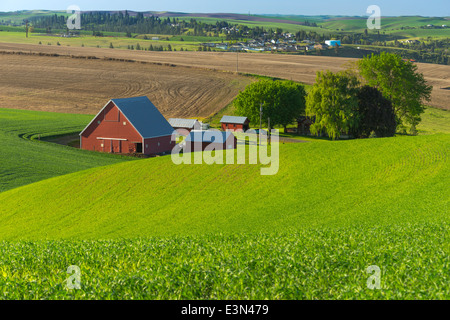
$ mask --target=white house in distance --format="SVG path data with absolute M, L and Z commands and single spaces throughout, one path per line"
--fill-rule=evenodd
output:
M 337 46 L 341 46 L 341 41 L 339 40 L 326 40 L 325 43 L 326 44 L 329 46 L 333 47 Z

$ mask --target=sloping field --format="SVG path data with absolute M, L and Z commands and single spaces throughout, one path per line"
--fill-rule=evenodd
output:
M 206 117 L 219 111 L 232 101 L 239 91 L 244 89 L 246 85 L 252 82 L 251 78 L 228 73 L 216 72 L 192 68 L 93 59 L 75 59 L 68 57 L 0 54 L 0 107 L 72 113 L 96 114 L 111 98 L 120 98 L 136 96 L 148 96 L 166 117 Z
M 274 176 L 260 176 L 260 165 L 174 165 L 169 157 L 133 161 L 95 168 L 46 180 L 0 193 L 0 299 L 356 299 L 450 299 L 448 270 L 450 266 L 449 250 L 450 134 L 410 137 L 280 145 L 280 172 Z M 65 170 L 81 170 L 88 161 L 120 160 L 115 157 L 24 140 L 20 137 L 35 137 L 37 133 L 49 134 L 77 128 L 87 115 L 68 115 L 19 110 L 0 110 L 3 118 L 1 139 L 7 143 L 2 147 L 16 152 L 0 152 L 2 170 L 6 163 L 11 171 L 2 177 L 22 175 L 44 180 L 42 173 L 64 174 Z M 367 268 L 373 264 L 381 268 L 381 290 L 367 289 Z M 72 265 L 80 266 L 81 290 L 67 289 L 67 268 Z M 437 110 L 430 119 L 430 125 L 446 117 L 445 111 Z M 437 130 L 448 128 L 442 122 Z
M 0 192 L 49 178 L 99 166 L 105 166 L 135 159 L 133 158 L 101 153 L 88 152 L 51 143 L 37 142 L 38 136 L 42 137 L 72 133 L 79 133 L 92 119 L 91 115 L 53 113 L 22 110 L 0 109 L 0 138 L 1 142 L 0 163 Z
M 231 233 L 293 231 L 313 227 L 345 227 L 359 225 L 388 225 L 397 223 L 448 220 L 450 168 L 450 135 L 437 135 L 383 139 L 345 141 L 333 143 L 313 143 L 280 145 L 280 172 L 274 176 L 261 176 L 258 165 L 174 165 L 169 156 L 160 158 L 135 161 L 89 170 L 51 179 L 0 193 L 0 234 L 2 239 L 65 239 L 70 238 L 87 239 L 187 235 L 211 233 Z
M 381 22 L 383 31 L 395 31 L 397 33 L 403 27 L 413 27 L 418 28 L 432 24 L 438 26 L 445 24 L 448 24 L 449 19 L 442 17 L 432 17 L 410 16 L 404 16 L 402 17 L 382 17 Z M 367 27 L 367 17 L 362 17 L 360 18 L 334 18 L 320 23 L 320 25 L 331 30 L 342 29 L 345 31 L 356 31 L 363 32 Z M 431 34 L 436 30 L 430 29 L 426 30 Z
M 129 59 L 154 63 L 170 64 L 208 69 L 236 72 L 236 70 L 243 73 L 256 74 L 287 79 L 302 82 L 308 84 L 314 84 L 316 72 L 322 70 L 341 71 L 350 63 L 356 60 L 351 58 L 327 57 L 292 55 L 254 54 L 249 53 L 245 54 L 227 53 L 193 52 L 152 52 L 94 48 L 63 47 L 0 43 L 0 51 L 12 51 L 54 53 L 65 55 L 107 57 L 119 59 Z M 450 88 L 450 66 L 418 63 L 419 71 L 423 73 L 427 80 L 434 88 L 430 105 L 443 109 L 450 109 L 450 90 L 444 88 Z M 226 77 L 223 73 L 216 77 Z M 184 74 L 177 69 L 177 74 Z

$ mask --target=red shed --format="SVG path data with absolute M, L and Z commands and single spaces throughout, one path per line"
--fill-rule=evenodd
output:
M 223 131 L 234 131 L 241 130 L 245 132 L 249 129 L 249 124 L 250 122 L 248 118 L 246 117 L 227 116 L 223 116 L 223 117 L 220 122 L 221 122 L 221 127 Z
M 149 155 L 167 153 L 171 151 L 175 145 L 171 138 L 174 130 L 167 121 L 153 104 L 147 97 L 134 97 L 136 98 L 117 99 L 113 99 L 108 102 L 80 134 L 80 147 L 83 149 L 103 152 L 129 154 L 134 153 Z

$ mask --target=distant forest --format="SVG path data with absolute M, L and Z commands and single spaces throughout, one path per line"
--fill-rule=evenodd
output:
M 128 11 L 113 14 L 106 12 L 93 12 L 81 14 L 81 25 L 84 30 L 92 31 L 94 35 L 101 35 L 101 32 L 122 32 L 131 37 L 131 33 L 141 34 L 180 35 L 206 36 L 219 37 L 221 33 L 225 34 L 227 40 L 236 40 L 244 38 L 261 38 L 274 39 L 281 38 L 283 30 L 278 28 L 274 29 L 256 26 L 252 28 L 243 25 L 231 24 L 225 21 L 218 21 L 214 24 L 203 23 L 193 18 L 187 21 L 176 18 L 161 18 L 154 16 L 146 17 L 143 13 L 139 13 L 135 16 L 129 15 Z M 49 33 L 55 30 L 67 30 L 66 26 L 67 16 L 54 14 L 56 15 L 32 18 L 31 21 L 34 27 L 44 29 Z M 319 41 L 323 41 L 329 37 L 312 32 L 305 32 L 301 31 L 296 34 L 297 41 L 307 39 Z M 312 26 L 317 26 L 316 24 L 305 21 L 305 25 Z

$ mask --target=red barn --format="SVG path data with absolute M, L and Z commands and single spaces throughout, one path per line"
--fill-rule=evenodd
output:
M 80 145 L 81 149 L 112 153 L 131 154 L 135 153 L 147 155 L 159 154 L 171 152 L 175 144 L 171 138 L 174 130 L 158 110 L 147 97 L 140 97 L 121 99 L 113 99 L 108 102 L 80 134 Z
M 249 124 L 250 122 L 248 118 L 246 117 L 227 116 L 223 116 L 223 117 L 220 122 L 221 122 L 221 127 L 223 131 L 234 131 L 241 130 L 245 132 L 249 129 Z

